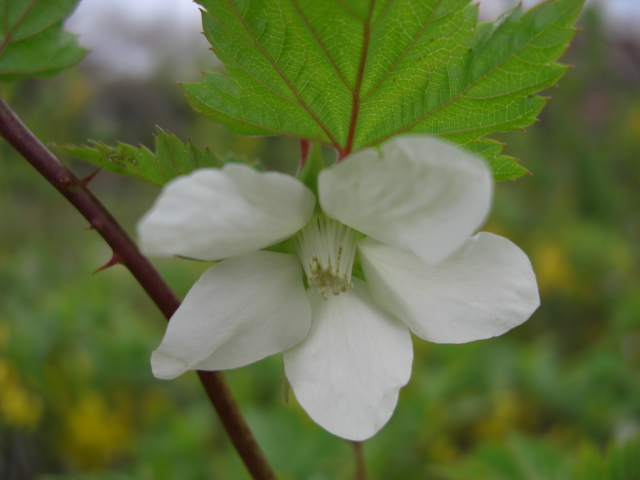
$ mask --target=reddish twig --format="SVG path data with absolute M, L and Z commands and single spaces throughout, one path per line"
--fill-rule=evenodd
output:
M 92 228 L 98 231 L 114 252 L 114 258 L 127 267 L 165 317 L 169 320 L 181 302 L 149 261 L 140 252 L 136 244 L 110 213 L 88 189 L 86 184 L 66 168 L 37 138 L 21 121 L 5 102 L 0 97 L 0 134 L 88 220 Z M 254 480 L 276 480 L 275 475 L 249 428 L 221 372 L 207 372 L 199 371 L 198 375 L 234 446 Z
M 301 138 L 299 142 L 300 146 L 300 158 L 297 172 L 296 177 L 298 176 L 304 167 L 309 153 L 312 142 Z

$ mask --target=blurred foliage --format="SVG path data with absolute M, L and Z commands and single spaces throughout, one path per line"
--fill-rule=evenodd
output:
M 416 340 L 413 375 L 389 424 L 363 448 L 372 479 L 481 480 L 628 480 L 640 478 L 640 268 L 640 45 L 626 40 L 608 41 L 602 34 L 593 11 L 582 19 L 585 27 L 564 60 L 576 66 L 553 91 L 539 122 L 524 133 L 507 134 L 507 154 L 525 158 L 534 175 L 498 185 L 494 211 L 486 229 L 509 237 L 530 254 L 540 282 L 542 306 L 526 324 L 501 337 L 463 345 L 438 345 Z M 82 232 L 88 224 L 4 142 L 0 146 L 0 478 L 8 480 L 152 480 L 249 479 L 192 373 L 169 382 L 152 378 L 148 358 L 162 337 L 165 321 L 124 268 L 116 266 L 94 276 L 90 273 L 111 258 L 108 248 L 95 232 Z M 143 84 L 123 83 L 104 86 L 75 69 L 49 81 L 30 81 L 2 87 L 2 94 L 44 142 L 81 143 L 88 138 L 150 145 L 155 123 L 220 154 L 264 160 L 267 168 L 295 171 L 298 142 L 285 137 L 245 138 L 236 136 L 192 113 L 172 79 L 162 78 Z M 353 479 L 352 446 L 315 426 L 293 399 L 287 406 L 282 394 L 280 360 L 277 356 L 227 374 L 249 422 L 282 480 Z M 93 190 L 129 231 L 153 202 L 157 188 L 103 171 L 90 183 Z M 182 296 L 208 264 L 167 258 L 155 264 Z M 93 167 L 70 163 L 78 175 L 89 175 Z

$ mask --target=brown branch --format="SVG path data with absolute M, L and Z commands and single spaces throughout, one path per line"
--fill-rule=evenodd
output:
M 63 165 L 35 136 L 21 121 L 5 102 L 0 97 L 0 134 L 88 220 L 93 228 L 101 235 L 121 261 L 130 271 L 162 313 L 169 320 L 181 302 L 146 257 L 141 254 L 136 244 L 110 213 L 88 189 L 84 182 L 78 178 Z M 254 480 L 275 480 L 276 477 L 251 432 L 221 372 L 198 371 L 198 375 L 234 446 Z

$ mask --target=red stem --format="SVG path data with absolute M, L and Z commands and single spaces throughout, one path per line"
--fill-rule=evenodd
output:
M 297 172 L 296 177 L 300 174 L 305 164 L 310 150 L 311 142 L 304 139 L 300 139 L 299 144 L 300 142 L 300 158 Z
M 35 136 L 21 121 L 5 102 L 0 97 L 0 134 L 88 220 L 93 228 L 98 231 L 122 262 L 130 271 L 165 317 L 169 320 L 181 302 L 146 257 L 141 254 L 136 244 L 110 213 L 88 189 L 85 183 L 66 168 Z M 215 371 L 209 372 L 199 371 L 198 375 L 234 446 L 254 480 L 276 480 L 275 475 L 249 428 L 227 384 L 222 372 Z
M 354 450 L 354 457 L 356 470 L 355 471 L 355 480 L 367 480 L 366 470 L 362 448 L 362 442 L 352 442 Z

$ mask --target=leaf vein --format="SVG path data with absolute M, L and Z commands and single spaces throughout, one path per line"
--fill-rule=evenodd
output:
M 442 0 L 438 0 L 438 1 L 434 8 L 429 16 L 423 24 L 418 33 L 413 37 L 411 41 L 404 50 L 398 57 L 391 67 L 387 70 L 379 82 L 362 98 L 361 102 L 364 103 L 386 80 L 391 73 L 397 66 L 415 44 L 415 43 L 420 37 L 424 31 L 430 23 L 432 19 L 434 14 L 439 7 Z
M 307 18 L 302 11 L 299 6 L 296 0 L 291 0 L 291 2 L 298 13 L 298 14 L 305 24 L 307 28 L 321 48 L 329 60 L 334 69 L 337 73 L 342 81 L 349 91 L 353 92 L 353 88 L 349 85 L 341 71 L 338 67 L 334 59 L 330 54 L 324 43 L 319 37 Z
M 394 135 L 405 132 L 435 113 L 463 97 L 466 92 L 485 78 L 521 52 L 548 30 L 556 27 L 551 21 L 546 27 L 541 30 L 520 48 L 515 51 L 494 66 L 473 82 L 468 85 L 456 96 L 446 102 L 426 113 L 404 127 L 384 136 L 381 138 L 375 141 L 375 144 L 380 143 Z M 505 92 L 502 96 L 510 95 L 513 92 Z
M 256 43 L 257 50 L 266 58 L 299 101 L 301 107 L 303 107 L 325 133 L 334 146 L 339 149 L 339 145 L 329 130 L 306 103 L 300 94 L 275 62 L 269 56 L 263 48 L 257 41 L 253 33 L 248 26 L 244 18 L 238 10 L 232 0 L 227 0 L 227 2 L 247 32 Z

